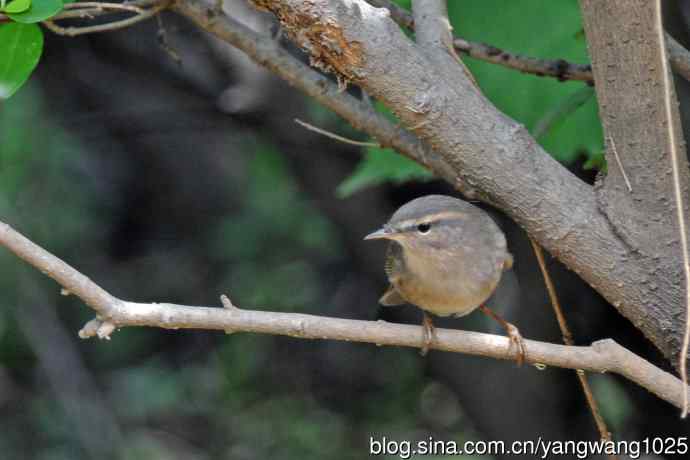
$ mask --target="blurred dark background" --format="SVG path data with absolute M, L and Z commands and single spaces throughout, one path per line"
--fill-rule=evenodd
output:
M 343 121 L 176 16 L 169 15 L 120 32 L 69 39 L 48 35 L 44 57 L 30 83 L 0 108 L 0 213 L 3 219 L 119 297 L 137 301 L 165 301 L 195 305 L 219 305 L 219 294 L 227 293 L 239 307 L 418 324 L 422 316 L 414 307 L 382 308 L 376 303 L 385 286 L 383 267 L 384 245 L 361 241 L 405 201 L 429 193 L 456 194 L 448 185 L 425 176 L 392 154 L 353 147 L 305 130 L 294 122 L 294 117 L 348 137 L 366 140 Z M 10 459 L 159 459 L 362 458 L 368 455 L 369 436 L 397 439 L 489 440 L 544 439 L 594 440 L 598 435 L 573 371 L 530 366 L 435 351 L 423 359 L 416 350 L 249 334 L 128 328 L 114 333 L 111 341 L 79 340 L 77 330 L 94 315 L 78 298 L 61 296 L 59 286 L 5 251 L 0 251 L 0 457 Z M 516 263 L 491 301 L 527 338 L 556 342 L 562 340 L 526 235 L 501 213 L 486 206 L 506 232 Z M 615 375 L 591 375 L 591 384 L 616 440 L 690 435 L 688 423 L 680 420 L 678 410 Z M 570 271 L 551 259 L 548 264 L 578 344 L 610 337 L 667 370 L 670 366 L 636 329 Z M 554 105 L 561 93 L 581 89 L 580 83 L 559 83 L 470 61 L 482 87 L 511 113 L 528 108 L 523 123 L 534 124 L 543 110 L 534 94 L 549 94 Z M 544 141 L 561 161 L 591 183 L 601 159 L 601 132 L 588 132 L 597 104 L 590 102 L 592 114 L 576 114 Z M 560 57 L 539 33 L 495 25 L 489 29 L 469 20 L 455 31 L 498 45 L 545 57 Z M 575 59 L 586 45 L 578 34 L 577 2 L 551 7 L 565 23 L 553 27 L 575 42 Z M 492 322 L 475 313 L 463 319 L 436 320 L 438 326 L 502 333 Z M 276 34 L 271 21 L 230 2 L 230 12 L 261 33 Z M 684 7 L 674 7 L 666 14 L 670 32 L 687 45 Z M 465 11 L 483 18 L 493 2 L 466 2 Z M 678 93 L 687 120 L 688 83 L 678 80 Z M 393 172 L 382 173 L 377 157 L 396 165 Z M 515 16 L 508 6 L 491 20 Z M 166 32 L 167 46 L 159 44 L 161 27 Z

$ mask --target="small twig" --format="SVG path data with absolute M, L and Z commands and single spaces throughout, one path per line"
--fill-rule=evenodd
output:
M 61 11 L 48 19 L 53 22 L 65 19 L 93 19 L 98 16 L 119 15 L 125 12 L 129 12 L 137 14 L 143 14 L 147 13 L 149 7 L 153 7 L 167 3 L 163 0 L 134 0 L 123 3 L 85 2 L 66 3 Z M 0 14 L 0 21 L 5 17 Z
M 124 11 L 134 12 L 138 14 L 146 11 L 146 7 L 152 6 L 161 3 L 161 0 L 135 0 L 125 3 L 80 2 L 70 3 L 65 3 L 62 10 L 50 18 L 51 22 L 63 19 L 86 18 L 90 19 L 97 16 L 121 14 Z M 0 22 L 9 20 L 8 16 L 0 13 Z
M 227 295 L 224 294 L 220 296 L 220 299 L 223 307 L 227 310 L 235 312 L 240 310 L 232 303 L 232 302 Z M 236 331 L 233 329 L 225 329 L 225 333 L 229 335 L 234 333 Z
M 219 297 L 224 308 L 230 310 L 234 311 L 235 310 L 239 310 L 231 301 L 227 295 L 224 294 Z
M 309 130 L 320 134 L 333 139 L 344 143 L 358 146 L 371 147 L 380 147 L 380 144 L 372 142 L 367 142 L 352 140 L 341 136 L 331 132 L 325 130 L 312 125 L 299 119 L 295 118 L 294 121 L 305 128 Z
M 547 269 L 542 248 L 531 238 L 529 238 L 540 268 L 554 312 L 562 334 L 563 342 L 567 345 L 574 346 L 574 341 L 561 307 L 553 282 Z M 611 434 L 601 414 L 596 400 L 594 396 L 585 373 L 577 370 L 576 374 L 580 383 L 601 438 L 611 442 Z M 609 457 L 613 460 L 617 459 L 616 455 L 611 454 Z
M 136 7 L 135 11 L 142 11 L 134 16 L 123 20 L 90 26 L 76 27 L 63 27 L 54 23 L 55 18 L 41 22 L 44 26 L 56 34 L 72 37 L 85 34 L 98 33 L 117 30 L 128 27 L 152 17 L 169 6 L 173 0 L 167 0 L 147 10 L 142 10 Z
M 491 45 L 471 41 L 456 37 L 453 42 L 455 48 L 473 58 L 510 68 L 522 72 L 544 77 L 546 76 L 555 78 L 560 81 L 574 80 L 592 83 L 593 77 L 591 65 L 574 63 L 561 59 L 543 59 L 519 55 Z
M 615 143 L 612 137 L 608 136 L 611 143 L 612 151 L 616 160 L 618 166 L 621 172 L 629 192 L 632 192 L 632 187 L 624 168 L 617 151 Z
M 105 10 L 101 8 L 85 8 L 81 9 L 74 9 L 67 11 L 63 11 L 54 16 L 49 19 L 53 21 L 65 19 L 93 19 L 98 16 L 119 14 L 123 13 L 121 11 L 109 10 Z
M 65 4 L 63 8 L 66 10 L 82 9 L 93 8 L 91 9 L 114 10 L 127 11 L 139 14 L 143 14 L 146 10 L 142 9 L 137 5 L 126 3 L 93 2 L 78 2 Z

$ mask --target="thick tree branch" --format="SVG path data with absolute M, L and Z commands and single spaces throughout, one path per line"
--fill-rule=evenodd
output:
M 148 326 L 172 329 L 186 328 L 220 330 L 228 332 L 250 332 L 281 335 L 307 339 L 342 340 L 394 346 L 421 347 L 421 327 L 376 321 L 365 321 L 323 317 L 303 314 L 245 310 L 237 308 L 223 295 L 223 308 L 198 307 L 163 303 L 140 303 L 125 301 L 114 297 L 88 278 L 63 261 L 37 245 L 4 223 L 0 222 L 0 243 L 21 258 L 59 283 L 64 289 L 80 298 L 97 312 L 97 319 L 88 322 L 80 332 L 82 338 L 97 336 L 107 339 L 116 328 L 127 326 Z M 672 375 L 660 369 L 611 340 L 597 341 L 590 346 L 567 346 L 529 340 L 525 341 L 528 361 L 534 364 L 598 372 L 612 372 L 622 375 L 672 404 L 680 407 L 682 383 Z M 436 329 L 436 338 L 432 348 L 444 351 L 456 352 L 508 360 L 515 360 L 515 351 L 506 337 L 467 331 Z
M 666 274 L 663 278 L 649 273 L 630 274 L 624 281 L 631 284 L 650 285 L 650 291 L 674 292 L 673 296 L 662 302 L 656 295 L 646 298 L 646 309 L 639 311 L 634 321 L 640 328 L 649 330 L 652 323 L 662 326 L 656 333 L 669 343 L 670 356 L 676 361 L 684 330 L 682 317 L 684 309 L 683 255 L 686 251 L 680 244 L 676 192 L 682 190 L 686 203 L 690 179 L 674 86 L 667 77 L 665 48 L 660 41 L 665 36 L 660 28 L 660 13 L 653 2 L 646 0 L 608 0 L 604 9 L 596 0 L 581 0 L 583 16 L 596 82 L 596 87 L 601 117 L 608 144 L 606 155 L 609 166 L 607 175 L 597 186 L 598 203 L 614 230 L 632 251 L 628 265 L 636 263 Z M 674 170 L 678 172 L 678 189 L 674 185 Z M 673 128 L 675 135 L 669 137 L 669 128 Z

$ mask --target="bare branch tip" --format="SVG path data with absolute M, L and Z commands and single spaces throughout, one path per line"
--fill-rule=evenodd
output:
M 347 144 L 366 147 L 380 147 L 380 143 L 358 141 L 350 139 L 344 137 L 328 131 L 317 127 L 301 120 L 295 117 L 294 121 L 301 126 L 308 130 L 312 131 L 330 138 Z
M 87 322 L 78 333 L 79 337 L 82 339 L 87 339 L 96 336 L 98 330 L 102 323 L 100 319 L 94 318 Z
M 227 295 L 224 294 L 219 297 L 224 308 L 230 310 L 239 310 L 239 308 L 234 305 Z

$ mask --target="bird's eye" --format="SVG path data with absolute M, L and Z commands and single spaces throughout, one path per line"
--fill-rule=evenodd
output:
M 430 231 L 431 225 L 430 223 L 420 223 L 417 227 L 418 232 L 422 234 L 426 234 Z

